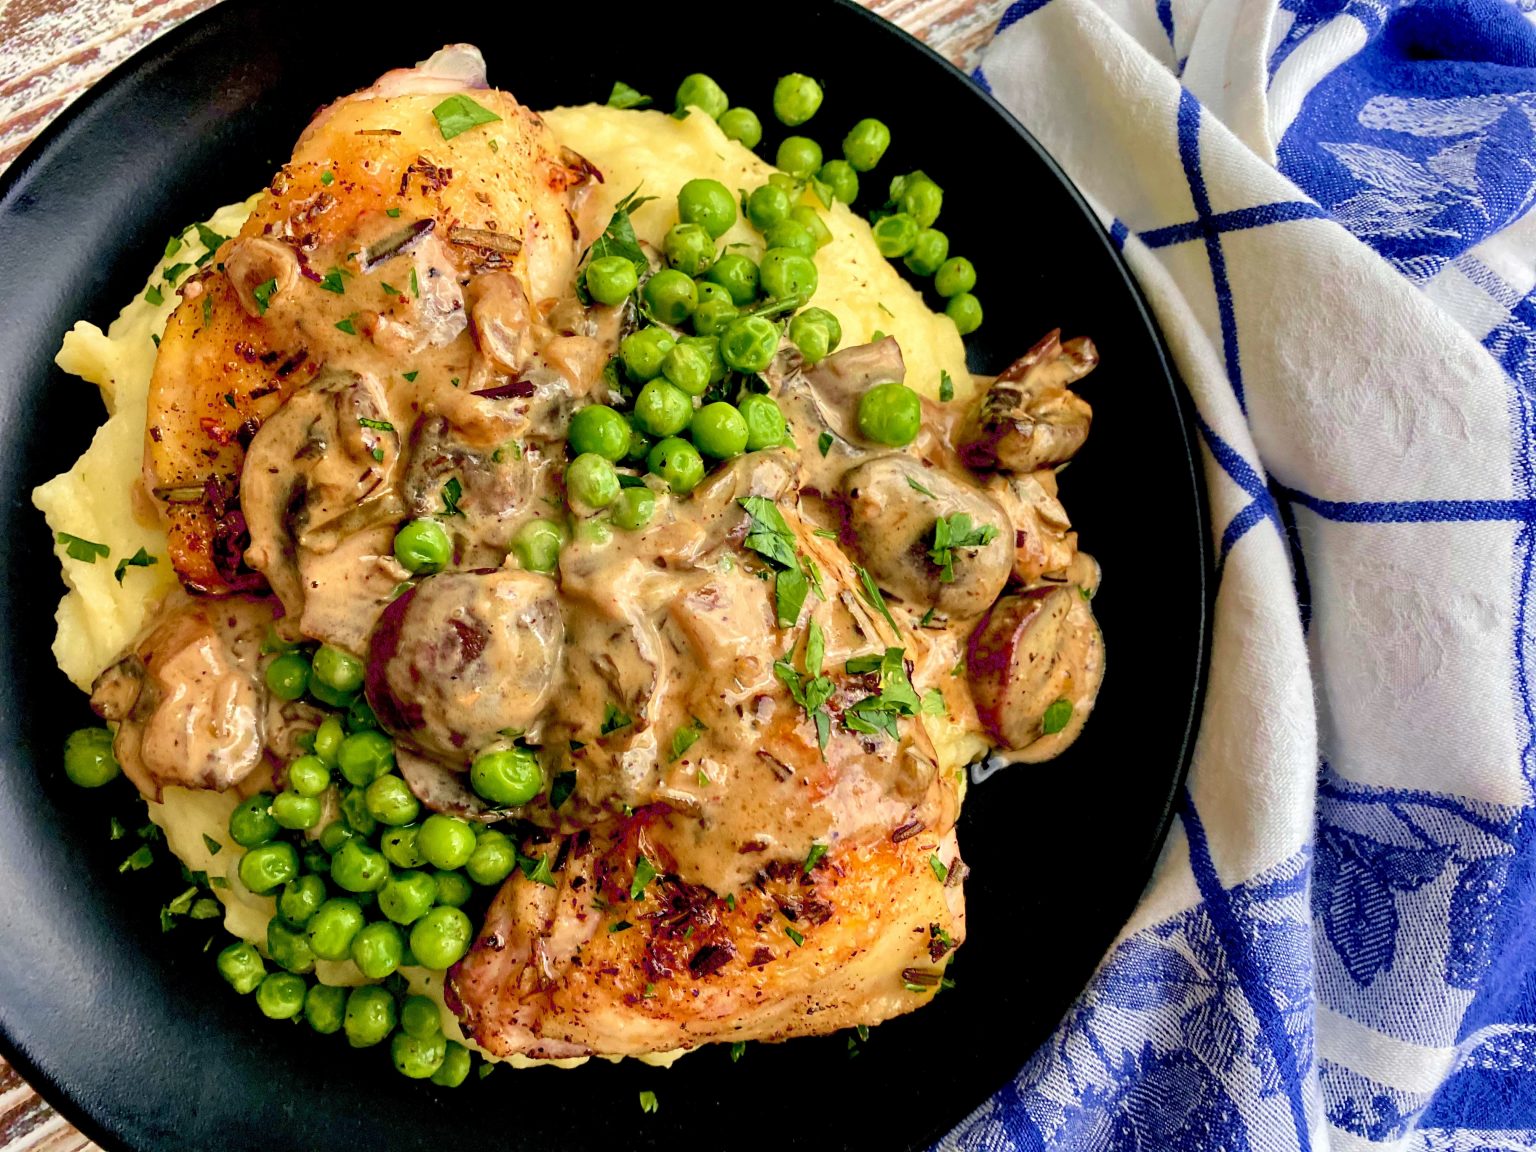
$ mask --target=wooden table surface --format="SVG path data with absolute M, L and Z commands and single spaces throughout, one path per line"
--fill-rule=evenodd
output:
M 218 0 L 0 0 L 0 170 L 4 169 L 54 117 L 114 67 L 183 20 L 214 5 Z M 925 41 L 969 72 L 983 48 L 1009 0 L 861 0 L 865 5 Z M 97 1148 L 51 1109 L 7 1063 L 0 1059 L 0 1152 L 72 1152 Z

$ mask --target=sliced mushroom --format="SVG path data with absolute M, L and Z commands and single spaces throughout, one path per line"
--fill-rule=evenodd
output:
M 970 636 L 966 667 L 979 719 L 1013 759 L 1035 763 L 1058 754 L 1076 738 L 1093 706 L 1104 672 L 1103 637 L 1086 598 L 1075 585 L 1036 589 L 1000 598 Z
M 904 380 L 905 365 L 896 339 L 888 337 L 873 343 L 849 347 L 827 357 L 814 366 L 807 366 L 793 353 L 782 355 L 767 375 L 795 433 L 803 467 L 817 473 L 816 462 L 830 456 L 846 465 L 846 457 L 872 445 L 859 434 L 857 423 L 858 399 L 876 383 Z M 824 449 L 818 440 L 823 429 L 837 439 Z
M 879 587 L 915 608 L 931 607 L 952 619 L 973 620 L 988 608 L 1003 590 L 1015 561 L 1014 537 L 1006 511 L 990 496 L 905 454 L 894 453 L 872 459 L 846 472 L 841 482 L 857 552 Z M 951 580 L 944 581 L 945 570 L 932 558 L 938 517 L 953 525 L 958 514 L 967 515 L 974 530 L 992 528 L 992 539 L 985 544 L 952 550 Z
M 404 746 L 396 746 L 396 763 L 401 775 L 414 795 L 429 810 L 483 823 L 490 823 L 506 818 L 509 811 L 496 808 L 473 791 L 464 772 L 418 753 Z
M 963 460 L 974 469 L 998 468 L 1024 474 L 1062 463 L 1074 456 L 1088 435 L 1093 410 L 1068 387 L 1096 367 L 1098 355 L 1092 341 L 1084 336 L 1062 343 L 1056 329 L 998 377 L 979 402 L 956 438 Z
M 441 574 L 426 579 L 385 608 L 372 638 L 367 679 L 367 696 L 382 725 L 453 764 L 468 764 L 478 750 L 509 732 L 525 732 L 535 725 L 552 694 L 561 660 L 563 630 L 557 589 L 552 579 L 529 572 L 497 570 Z
M 515 376 L 524 369 L 535 349 L 531 310 L 526 293 L 518 277 L 508 269 L 481 275 L 472 280 L 465 294 L 470 316 L 470 326 L 476 348 L 497 372 Z
M 1038 473 L 1022 475 L 1004 474 L 992 476 L 986 486 L 988 494 L 1005 509 L 1014 532 L 1014 576 L 1025 587 L 1033 586 L 1044 579 L 1059 583 L 1069 580 L 1077 548 L 1077 534 L 1072 530 L 1066 511 L 1056 496 L 1054 474 L 1047 470 Z
M 263 316 L 273 300 L 280 300 L 293 286 L 300 275 L 297 254 L 286 244 L 260 236 L 243 237 L 231 241 L 223 261 L 224 272 L 245 312 L 252 317 Z M 274 285 L 258 298 L 257 291 L 267 284 Z

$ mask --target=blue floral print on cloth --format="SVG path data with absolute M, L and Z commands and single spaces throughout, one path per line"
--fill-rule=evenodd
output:
M 1009 9 L 976 77 L 1051 150 L 1093 205 L 1146 291 L 1198 409 L 1219 562 L 1211 684 L 1181 814 L 1140 907 L 1057 1032 L 1010 1084 L 940 1143 L 943 1149 L 1134 1152 L 1386 1148 L 1461 1152 L 1536 1148 L 1536 822 L 1531 671 L 1536 515 L 1536 0 L 1024 0 Z

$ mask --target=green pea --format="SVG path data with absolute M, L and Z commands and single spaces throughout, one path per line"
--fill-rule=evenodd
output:
M 408 824 L 415 820 L 420 811 L 420 802 L 402 778 L 393 774 L 380 777 L 367 786 L 365 797 L 369 812 L 380 823 L 391 826 L 399 826 Z
M 436 898 L 439 905 L 450 907 L 458 907 L 467 902 L 472 894 L 472 889 L 467 879 L 458 871 L 439 870 L 432 873 L 436 888 Z
M 362 837 L 371 838 L 377 830 L 377 822 L 367 807 L 366 798 L 366 789 L 362 787 L 352 787 L 343 794 L 340 804 L 341 813 L 348 826 Z
M 474 791 L 485 799 L 498 806 L 517 807 L 528 803 L 542 791 L 544 783 L 543 771 L 536 756 L 530 749 L 521 746 L 484 753 L 474 759 L 469 777 Z M 630 489 L 626 491 L 640 491 L 644 489 Z
M 216 962 L 219 972 L 238 993 L 243 995 L 254 991 L 261 983 L 266 973 L 264 962 L 255 948 L 245 941 L 239 941 L 224 948 L 217 956 Z
M 327 716 L 316 730 L 313 754 L 319 758 L 327 768 L 335 767 L 341 744 L 346 734 L 339 717 Z
M 684 322 L 692 313 L 697 303 L 697 290 L 690 276 L 676 269 L 665 269 L 653 275 L 645 284 L 642 294 L 650 315 L 662 323 L 676 326 Z
M 366 918 L 358 902 L 346 897 L 334 897 L 325 901 L 310 919 L 306 927 L 312 950 L 318 958 L 330 961 L 340 961 L 349 958 L 353 939 L 366 923 Z
M 876 244 L 881 254 L 889 259 L 894 259 L 905 255 L 913 246 L 920 230 L 916 221 L 909 214 L 897 213 L 880 219 L 873 226 L 873 233 Z
M 730 459 L 745 451 L 748 439 L 748 428 L 745 420 L 736 407 L 724 401 L 704 405 L 694 416 L 690 433 L 695 446 L 703 453 L 718 459 Z
M 452 546 L 447 532 L 437 521 L 430 519 L 416 519 L 405 524 L 395 535 L 393 547 L 396 558 L 410 573 L 421 575 L 433 574 L 444 569 L 452 559 Z
M 559 526 L 546 519 L 533 519 L 520 525 L 513 537 L 512 548 L 522 568 L 529 571 L 551 574 L 556 570 L 560 552 L 565 540 L 565 534 Z
M 302 653 L 294 651 L 276 656 L 267 667 L 265 674 L 265 682 L 271 694 L 282 700 L 296 700 L 303 696 L 308 689 L 311 672 L 310 662 Z
M 706 274 L 706 279 L 721 286 L 727 290 L 733 303 L 740 307 L 750 304 L 756 299 L 759 283 L 759 271 L 757 265 L 749 258 L 738 253 L 727 252 L 718 259 Z
M 346 989 L 317 983 L 309 987 L 304 999 L 303 1011 L 306 1021 L 315 1032 L 322 1034 L 333 1034 L 341 1029 L 347 993 Z
M 278 834 L 281 828 L 271 814 L 272 794 L 260 793 L 240 802 L 231 813 L 227 829 L 231 839 L 240 846 L 250 848 L 266 843 Z
M 476 846 L 465 866 L 465 871 L 471 880 L 480 885 L 495 885 L 506 879 L 517 866 L 516 851 L 510 839 L 501 832 L 488 829 L 477 837 Z
M 704 473 L 703 461 L 697 449 L 687 441 L 673 436 L 659 441 L 652 448 L 647 459 L 647 465 L 650 472 L 659 476 L 666 481 L 673 492 L 683 494 L 690 492 L 702 480 Z
M 817 174 L 819 180 L 830 187 L 835 198 L 845 204 L 850 204 L 858 197 L 859 183 L 857 170 L 847 160 L 835 159 L 824 164 Z
M 695 350 L 703 357 L 708 366 L 708 380 L 711 385 L 723 381 L 727 372 L 727 368 L 720 354 L 718 339 L 712 336 L 696 335 L 681 337 L 679 344 Z
M 299 860 L 295 848 L 287 842 L 271 842 L 248 850 L 241 858 L 238 867 L 238 874 L 242 884 L 253 893 L 263 895 L 283 885 L 299 874 Z
M 626 462 L 643 463 L 651 445 L 652 441 L 645 431 L 640 427 L 633 411 L 627 415 L 627 420 L 630 425 L 631 433 L 630 447 L 626 455 Z
M 595 546 L 602 546 L 608 544 L 612 538 L 612 530 L 606 519 L 594 517 L 589 517 L 579 522 L 576 527 L 576 535 L 577 539 Z
M 380 985 L 364 985 L 352 989 L 347 998 L 343 1026 L 350 1045 L 355 1048 L 368 1047 L 382 1042 L 394 1028 L 396 1023 L 396 1005 L 393 995 Z
M 721 182 L 707 178 L 696 178 L 685 183 L 679 191 L 677 199 L 679 218 L 682 222 L 701 225 L 712 239 L 718 239 L 736 223 L 738 212 L 737 200 Z
M 575 458 L 566 469 L 565 478 L 567 493 L 572 503 L 588 510 L 597 510 L 607 507 L 617 497 L 620 487 L 617 474 L 611 462 L 595 453 L 585 453 Z
M 440 813 L 434 813 L 425 820 L 418 835 L 418 847 L 425 860 L 437 868 L 449 870 L 462 867 L 472 853 L 475 842 L 475 833 L 468 823 L 460 819 Z
M 963 257 L 950 257 L 943 262 L 935 274 L 934 289 L 941 296 L 947 298 L 963 293 L 971 292 L 976 284 L 976 272 L 971 262 Z
M 817 247 L 814 237 L 806 227 L 796 220 L 788 218 L 772 226 L 764 234 L 764 238 L 770 252 L 777 249 L 791 251 L 808 258 L 813 257 Z M 768 270 L 768 262 L 766 253 L 761 270 L 765 289 L 767 284 Z
M 315 955 L 306 933 L 289 925 L 281 917 L 274 917 L 269 920 L 267 928 L 267 952 L 274 962 L 287 971 L 300 974 L 312 972 L 315 962 Z M 311 876 L 305 879 L 317 880 L 320 878 Z
M 663 374 L 667 381 L 689 396 L 701 395 L 708 388 L 710 373 L 709 360 L 698 348 L 679 341 L 667 355 L 663 364 Z
M 969 334 L 981 325 L 983 318 L 981 305 L 977 297 L 967 291 L 950 297 L 945 308 L 945 312 L 955 324 L 957 329 L 962 336 Z
M 673 436 L 687 427 L 692 417 L 693 408 L 689 396 L 674 385 L 664 380 L 653 380 L 642 388 L 635 401 L 634 410 L 636 421 L 644 431 L 653 436 L 662 437 Z
M 365 669 L 362 661 L 341 649 L 324 643 L 314 654 L 311 677 L 338 694 L 349 694 L 361 689 L 364 680 Z
M 710 299 L 701 301 L 693 313 L 692 320 L 694 331 L 702 336 L 714 337 L 732 319 L 738 315 L 738 310 L 733 302 L 728 299 Z M 718 288 L 718 285 L 708 284 L 709 287 Z
M 306 874 L 296 878 L 285 885 L 278 904 L 280 914 L 286 921 L 304 928 L 326 899 L 326 884 L 319 875 Z
M 793 250 L 781 248 L 771 248 L 762 256 L 761 271 L 763 289 L 769 296 L 779 299 L 791 298 L 805 300 L 813 296 L 818 285 L 818 275 L 816 267 L 812 259 Z
M 871 388 L 860 399 L 857 420 L 860 432 L 868 439 L 881 444 L 897 447 L 910 443 L 916 438 L 921 422 L 921 401 L 916 392 L 902 383 L 886 381 Z
M 356 697 L 356 693 L 349 693 L 337 692 L 311 676 L 309 687 L 309 694 L 318 702 L 332 708 L 344 709 L 349 707 Z
M 468 1076 L 472 1063 L 472 1058 L 468 1049 L 455 1041 L 447 1041 L 444 1060 L 431 1078 L 432 1083 L 451 1088 L 460 1086 Z
M 788 136 L 780 143 L 776 156 L 776 165 L 779 169 L 797 179 L 807 179 L 820 169 L 824 160 L 821 147 L 815 140 L 802 136 Z
M 66 738 L 63 755 L 65 775 L 75 784 L 82 787 L 93 788 L 106 784 L 120 774 L 120 767 L 114 756 L 112 748 L 113 740 L 111 732 L 103 726 L 74 731 Z
M 400 965 L 404 951 L 404 936 L 395 924 L 384 921 L 367 924 L 352 940 L 351 957 L 361 972 L 370 979 L 383 979 L 395 971 Z
M 468 917 L 457 908 L 437 906 L 415 922 L 410 933 L 410 949 L 421 965 L 432 970 L 445 970 L 462 958 L 468 950 L 472 937 L 472 926 Z
M 736 140 L 748 149 L 754 149 L 762 140 L 762 127 L 758 116 L 748 108 L 735 107 L 729 109 L 718 118 L 718 123 L 725 136 L 729 139 Z
M 305 874 L 313 874 L 318 877 L 330 874 L 330 856 L 319 847 L 311 846 L 304 851 L 302 858 L 301 865 Z
M 921 229 L 931 227 L 940 213 L 943 196 L 942 189 L 924 173 L 919 171 L 893 179 L 891 186 L 891 198 L 903 213 L 912 216 Z
M 627 373 L 634 381 L 641 383 L 653 379 L 660 374 L 664 357 L 674 344 L 673 336 L 664 329 L 657 327 L 646 327 L 630 334 L 621 341 L 619 355 Z
M 670 228 L 664 239 L 663 250 L 669 266 L 691 277 L 699 276 L 712 264 L 716 254 L 714 241 L 702 225 L 693 223 L 679 223 Z
M 409 824 L 402 827 L 387 828 L 380 837 L 380 850 L 393 866 L 404 869 L 418 868 L 424 861 L 416 844 L 420 826 Z
M 390 874 L 389 864 L 382 853 L 356 838 L 344 844 L 332 858 L 331 879 L 339 887 L 351 893 L 375 892 L 387 882 Z
M 747 201 L 747 216 L 752 225 L 761 232 L 789 218 L 791 207 L 790 197 L 784 189 L 772 184 L 765 184 L 753 190 Z
M 291 789 L 278 794 L 271 803 L 271 815 L 281 828 L 292 830 L 307 830 L 316 826 L 322 814 L 321 800 L 315 796 L 305 796 Z
M 786 441 L 787 423 L 782 411 L 773 399 L 761 394 L 750 393 L 743 397 L 737 407 L 747 427 L 746 451 L 757 451 L 776 446 Z
M 729 107 L 728 97 L 718 83 L 707 74 L 695 73 L 685 77 L 676 92 L 675 110 L 680 113 L 690 107 L 695 107 L 717 121 Z
M 889 128 L 879 120 L 867 118 L 855 124 L 844 139 L 842 146 L 844 158 L 857 172 L 866 172 L 874 168 L 883 156 L 891 141 Z
M 320 838 L 320 843 L 325 852 L 333 855 L 348 841 L 355 838 L 358 834 L 346 825 L 345 819 L 338 819 L 327 825 L 322 831 Z
M 806 362 L 816 364 L 839 345 L 842 335 L 841 326 L 835 315 L 822 308 L 811 308 L 798 313 L 789 323 L 788 334 Z
M 440 1010 L 436 1002 L 428 996 L 412 995 L 406 998 L 400 1008 L 400 1028 L 409 1036 L 425 1039 L 442 1034 Z
M 325 793 L 331 782 L 330 771 L 325 761 L 317 755 L 307 755 L 294 760 L 288 767 L 288 782 L 293 791 L 303 797 L 318 797 Z
M 363 787 L 391 771 L 395 764 L 393 743 L 385 734 L 374 731 L 365 731 L 351 734 L 341 742 L 338 754 L 338 766 L 345 779 L 355 786 Z
M 773 107 L 775 115 L 780 122 L 790 127 L 796 127 L 810 120 L 821 106 L 823 98 L 822 87 L 812 78 L 798 72 L 781 77 L 776 83 L 773 96 Z
M 436 900 L 436 886 L 430 874 L 421 871 L 409 870 L 393 875 L 379 892 L 378 901 L 380 911 L 390 920 L 397 924 L 408 925 L 425 913 Z
M 911 247 L 905 257 L 904 262 L 909 270 L 920 276 L 931 276 L 935 274 L 947 258 L 949 243 L 947 235 L 939 230 L 927 228 L 918 232 Z
M 628 450 L 630 438 L 630 428 L 623 416 L 607 405 L 595 404 L 581 408 L 572 416 L 567 433 L 567 441 L 571 452 L 576 455 L 592 453 L 614 462 L 623 459 Z
M 619 305 L 634 291 L 638 283 L 638 274 L 634 263 L 626 257 L 614 255 L 599 258 L 590 262 L 585 272 L 585 282 L 588 292 L 598 303 L 609 306 Z
M 283 1020 L 296 1018 L 303 1010 L 307 983 L 301 977 L 285 971 L 266 976 L 256 990 L 256 1002 L 263 1014 L 271 1019 Z
M 815 249 L 818 250 L 832 241 L 832 235 L 820 213 L 808 205 L 798 205 L 792 210 L 791 218 L 809 232 L 813 240 Z
M 655 507 L 655 496 L 648 487 L 628 487 L 621 492 L 619 498 L 611 508 L 611 518 L 618 527 L 631 531 L 641 529 L 647 525 L 653 516 Z
M 440 1033 L 427 1038 L 419 1038 L 402 1031 L 395 1033 L 391 1039 L 391 1059 L 397 1071 L 409 1078 L 418 1079 L 428 1079 L 438 1071 L 445 1060 L 447 1041 Z
M 725 362 L 733 370 L 746 373 L 761 373 L 768 367 L 777 351 L 779 340 L 779 331 L 771 322 L 761 316 L 743 316 L 729 323 L 720 335 L 720 349 Z

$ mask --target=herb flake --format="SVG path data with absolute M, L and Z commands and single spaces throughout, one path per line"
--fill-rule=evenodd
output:
M 933 545 L 929 552 L 930 559 L 940 568 L 940 582 L 953 583 L 955 579 L 954 566 L 956 549 L 984 547 L 998 536 L 998 528 L 989 524 L 974 527 L 970 515 L 962 512 L 950 517 L 941 516 L 935 521 Z
M 154 565 L 158 562 L 157 557 L 150 554 L 141 546 L 132 557 L 120 559 L 114 570 L 114 578 L 121 586 L 128 567 L 148 567 Z
M 438 125 L 443 139 L 449 140 L 477 126 L 500 120 L 500 116 L 483 107 L 461 92 L 448 97 L 432 109 L 432 114 Z
M 65 545 L 67 555 L 75 560 L 94 564 L 97 558 L 107 558 L 110 554 L 109 546 L 92 541 L 63 532 L 58 532 L 55 537 L 58 543 Z
M 606 103 L 608 107 L 620 109 L 635 109 L 648 107 L 653 103 L 652 98 L 641 93 L 630 85 L 622 81 L 615 81 Z

